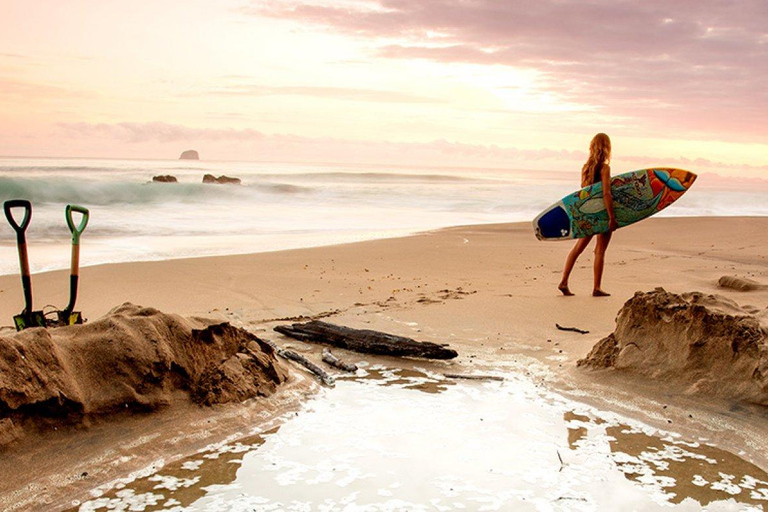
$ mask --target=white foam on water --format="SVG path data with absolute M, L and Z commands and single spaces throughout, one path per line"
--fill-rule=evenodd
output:
M 182 474 L 156 475 L 138 491 L 100 498 L 81 506 L 81 511 L 132 506 L 131 510 L 240 511 L 299 510 L 389 511 L 414 510 L 715 510 L 760 510 L 754 503 L 768 492 L 763 473 L 731 475 L 732 467 L 719 466 L 700 443 L 601 411 L 538 388 L 535 382 L 518 374 L 505 373 L 505 382 L 478 383 L 446 380 L 427 371 L 392 369 L 375 366 L 359 371 L 357 380 L 341 380 L 256 446 L 240 446 L 241 458 L 225 461 L 238 467 L 232 478 L 207 483 L 191 501 L 172 491 L 194 483 L 207 469 L 185 462 Z M 703 504 L 687 494 L 674 499 L 689 482 L 707 496 Z M 625 448 L 616 436 L 648 436 L 648 446 L 638 450 L 631 438 Z M 671 472 L 669 467 L 697 468 L 704 463 L 709 480 L 694 471 Z M 196 459 L 228 453 L 225 447 Z M 166 508 L 149 504 L 164 500 L 174 504 Z

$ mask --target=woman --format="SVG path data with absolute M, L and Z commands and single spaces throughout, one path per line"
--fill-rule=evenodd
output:
M 589 158 L 582 168 L 581 181 L 582 188 L 602 181 L 605 208 L 609 218 L 609 232 L 598 234 L 595 251 L 594 270 L 594 283 L 592 295 L 598 297 L 609 296 L 610 294 L 602 290 L 601 285 L 605 254 L 613 231 L 618 227 L 613 207 L 610 184 L 611 178 L 609 165 L 611 153 L 611 145 L 609 137 L 603 133 L 599 133 L 591 140 Z M 562 279 L 558 288 L 565 296 L 575 295 L 569 290 L 568 281 L 577 259 L 586 248 L 594 235 L 591 235 L 578 240 L 566 259 Z

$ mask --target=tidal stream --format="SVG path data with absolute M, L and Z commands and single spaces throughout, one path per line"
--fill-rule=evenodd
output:
M 739 457 L 707 444 L 705 440 L 693 440 L 572 401 L 538 386 L 533 380 L 519 373 L 494 373 L 505 381 L 453 380 L 424 369 L 394 369 L 376 365 L 362 368 L 355 376 L 338 380 L 334 388 L 323 390 L 299 412 L 284 416 L 278 425 L 230 444 L 215 446 L 151 472 L 144 472 L 108 490 L 94 489 L 92 501 L 76 505 L 76 510 L 187 511 L 286 511 L 611 510 L 760 510 L 768 501 L 768 473 Z

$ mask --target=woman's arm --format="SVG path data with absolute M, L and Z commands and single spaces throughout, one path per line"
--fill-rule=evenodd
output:
M 608 164 L 604 164 L 601 169 L 601 180 L 603 188 L 603 198 L 605 206 L 609 219 L 609 231 L 615 231 L 618 227 L 613 205 L 613 200 L 611 192 L 611 180 L 610 167 Z

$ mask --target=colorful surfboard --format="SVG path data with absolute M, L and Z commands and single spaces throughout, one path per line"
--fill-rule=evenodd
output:
M 623 227 L 648 217 L 662 210 L 675 201 L 687 191 L 696 179 L 696 174 L 684 170 L 672 168 L 655 168 L 634 171 L 611 177 L 611 190 L 618 227 Z M 602 183 L 597 183 L 570 194 L 546 209 L 534 219 L 533 225 L 537 238 L 541 240 L 557 240 L 574 239 L 607 232 L 609 225 L 608 215 L 605 209 Z

